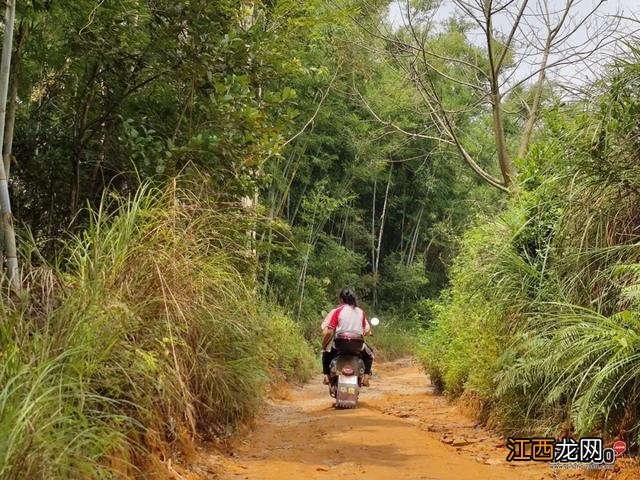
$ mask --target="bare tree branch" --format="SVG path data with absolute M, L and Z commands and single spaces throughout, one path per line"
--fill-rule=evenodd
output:
M 431 136 L 416 132 L 411 132 L 404 129 L 391 122 L 384 120 L 374 111 L 361 93 L 354 87 L 355 91 L 361 100 L 363 104 L 376 120 L 383 125 L 391 127 L 395 130 L 399 132 L 409 136 L 413 138 L 417 138 L 426 139 L 447 143 L 453 145 L 452 141 L 439 137 Z
M 615 36 L 620 18 L 597 24 L 597 14 L 606 0 L 598 0 L 587 8 L 582 8 L 586 0 L 534 0 L 453 0 L 457 13 L 472 26 L 462 30 L 467 37 L 467 49 L 458 54 L 442 50 L 442 43 L 437 40 L 441 32 L 435 22 L 437 8 L 423 8 L 405 0 L 400 11 L 403 26 L 398 27 L 382 22 L 376 25 L 363 27 L 364 31 L 384 45 L 379 50 L 390 63 L 419 94 L 424 111 L 417 110 L 417 115 L 425 115 L 435 133 L 413 132 L 381 118 L 358 92 L 365 106 L 379 123 L 411 138 L 427 138 L 455 146 L 461 157 L 480 178 L 496 188 L 507 191 L 514 182 L 513 158 L 525 156 L 534 132 L 550 74 L 564 65 L 588 64 L 601 50 L 621 41 Z M 490 110 L 492 114 L 492 128 L 495 140 L 495 157 L 503 178 L 498 179 L 487 173 L 471 155 L 462 141 L 464 137 L 456 126 L 456 119 L 461 115 L 485 115 Z M 506 109 L 511 93 L 522 99 L 526 115 L 517 143 L 517 153 L 508 147 L 505 124 L 510 115 L 522 115 L 523 110 Z M 449 99 L 461 88 L 464 92 L 464 105 Z M 528 94 L 523 96 L 518 89 L 532 81 Z M 580 33 L 586 30 L 588 39 L 583 40 Z M 476 52 L 477 61 L 473 61 L 471 52 Z M 456 107 L 447 107 L 445 99 Z
M 292 142 L 297 138 L 313 123 L 319 112 L 324 102 L 328 95 L 331 90 L 335 80 L 340 70 L 340 64 L 334 74 L 330 82 L 320 100 L 313 114 L 305 124 L 300 131 L 299 131 L 286 141 L 283 143 L 282 147 L 286 146 Z

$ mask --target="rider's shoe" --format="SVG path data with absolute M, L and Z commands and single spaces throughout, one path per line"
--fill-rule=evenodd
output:
M 370 385 L 370 375 L 368 374 L 363 375 L 362 386 L 369 387 Z
M 328 375 L 324 375 L 323 382 L 324 385 L 329 385 L 330 382 L 329 377 Z

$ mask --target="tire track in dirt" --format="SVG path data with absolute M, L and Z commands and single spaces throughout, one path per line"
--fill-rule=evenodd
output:
M 513 465 L 505 463 L 506 451 L 503 440 L 481 428 L 430 390 L 428 379 L 410 360 L 380 365 L 369 389 L 364 389 L 357 410 L 336 410 L 319 376 L 308 385 L 293 390 L 287 399 L 273 401 L 262 419 L 236 443 L 234 456 L 222 460 L 222 478 L 226 480 L 311 480 L 328 478 L 383 480 L 397 478 L 412 480 L 450 480 L 505 479 L 532 480 L 559 478 L 544 464 Z M 563 473 L 562 478 L 584 478 L 581 474 Z

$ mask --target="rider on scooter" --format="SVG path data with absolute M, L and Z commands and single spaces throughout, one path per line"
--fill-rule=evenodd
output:
M 330 311 L 323 321 L 322 326 L 323 333 L 322 346 L 323 350 L 322 357 L 324 380 L 325 385 L 329 383 L 330 368 L 331 362 L 337 354 L 332 342 L 335 333 L 346 332 L 357 333 L 361 335 L 366 336 L 371 333 L 371 328 L 364 312 L 358 305 L 355 293 L 350 288 L 343 288 L 340 292 L 339 296 L 340 300 L 340 306 Z M 361 356 L 365 366 L 365 370 L 362 385 L 369 386 L 369 380 L 374 356 L 370 348 L 364 344 Z

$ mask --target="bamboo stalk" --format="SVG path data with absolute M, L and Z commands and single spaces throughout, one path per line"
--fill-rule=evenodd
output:
M 16 290 L 20 289 L 21 283 L 12 213 L 7 176 L 4 161 L 0 161 L 0 217 L 4 239 L 4 250 L 6 258 L 7 273 L 11 286 Z M 3 41 L 2 56 L 0 63 L 0 152 L 4 151 L 4 136 L 6 119 L 10 69 L 13 44 L 13 35 L 15 19 L 16 0 L 6 0 L 5 23 L 5 32 Z

